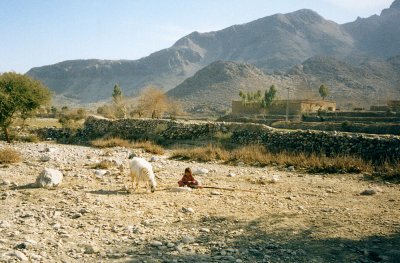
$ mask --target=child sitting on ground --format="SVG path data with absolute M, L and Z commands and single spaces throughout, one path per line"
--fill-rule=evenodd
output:
M 190 168 L 189 167 L 185 169 L 185 172 L 182 178 L 178 183 L 179 187 L 183 187 L 185 186 L 193 188 L 201 188 L 201 187 L 198 182 L 198 181 L 195 180 L 192 174 L 192 172 Z

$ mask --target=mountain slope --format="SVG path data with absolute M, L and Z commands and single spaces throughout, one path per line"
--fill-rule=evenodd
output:
M 133 95 L 140 89 L 149 84 L 159 85 L 168 90 L 174 87 L 203 67 L 217 60 L 229 60 L 252 63 L 265 71 L 280 70 L 285 70 L 314 55 L 322 54 L 346 56 L 352 51 L 352 38 L 335 23 L 324 19 L 316 13 L 310 10 L 300 10 L 286 15 L 279 14 L 263 18 L 246 24 L 233 26 L 219 31 L 202 34 L 195 32 L 178 40 L 172 47 L 154 53 L 147 57 L 133 61 L 79 60 L 62 62 L 58 64 L 31 69 L 27 74 L 40 80 L 58 94 L 84 102 L 91 102 L 110 97 L 112 88 L 118 82 L 126 95 Z
M 398 57 L 387 59 L 389 60 L 375 59 L 371 59 L 357 66 L 352 65 L 335 59 L 330 57 L 319 57 L 311 58 L 300 65 L 295 67 L 287 73 L 291 78 L 295 77 L 305 79 L 311 94 L 314 94 L 314 98 L 318 97 L 318 87 L 322 84 L 327 84 L 330 88 L 330 98 L 337 101 L 340 107 L 346 106 L 351 108 L 351 105 L 357 106 L 368 107 L 375 103 L 386 103 L 386 100 L 399 98 L 400 90 L 400 68 L 396 66 L 396 62 L 400 61 Z M 306 89 L 298 84 L 296 87 L 298 95 L 305 94 Z
M 139 89 L 151 84 L 164 87 L 168 89 L 176 86 L 184 79 L 194 74 L 201 66 L 195 63 L 200 59 L 197 53 L 193 53 L 191 50 L 182 48 L 181 49 L 171 48 L 154 53 L 149 56 L 136 61 L 122 60 L 117 61 L 103 60 L 79 60 L 67 61 L 51 65 L 31 69 L 27 74 L 41 81 L 58 95 L 62 95 L 68 98 L 74 99 L 81 103 L 94 102 L 111 97 L 113 86 L 118 83 L 122 88 L 125 94 L 130 96 L 136 94 Z
M 205 65 L 217 60 L 224 60 L 251 63 L 266 71 L 280 70 L 284 70 L 288 69 L 295 64 L 299 63 L 312 56 L 322 54 L 344 57 L 353 51 L 352 46 L 352 38 L 337 24 L 331 21 L 327 21 L 315 12 L 311 10 L 304 9 L 288 14 L 279 14 L 262 18 L 246 24 L 232 26 L 217 32 L 203 33 L 195 32 L 177 41 L 173 47 L 188 47 L 196 50 L 200 50 L 204 57 Z
M 30 69 L 27 74 L 42 81 L 59 95 L 83 103 L 94 102 L 105 99 L 110 98 L 113 86 L 118 82 L 126 96 L 134 95 L 145 86 L 150 84 L 160 86 L 167 90 L 174 88 L 187 78 L 192 76 L 200 69 L 215 61 L 222 60 L 249 63 L 253 64 L 264 72 L 286 71 L 308 59 L 315 56 L 328 56 L 355 64 L 364 61 L 370 61 L 372 57 L 386 58 L 400 54 L 400 0 L 396 0 L 388 9 L 383 10 L 381 15 L 355 21 L 344 25 L 339 25 L 334 22 L 326 20 L 314 11 L 305 9 L 286 14 L 278 14 L 266 17 L 241 25 L 235 25 L 219 31 L 204 33 L 194 32 L 180 39 L 171 47 L 154 53 L 146 57 L 134 61 L 124 60 L 115 61 L 99 60 L 83 60 L 67 61 L 52 65 Z
M 277 77 L 264 74 L 261 70 L 250 64 L 221 61 L 216 61 L 198 71 L 194 76 L 187 79 L 175 88 L 167 92 L 167 95 L 183 102 L 186 111 L 191 112 L 205 112 L 222 113 L 230 109 L 231 105 L 231 101 L 239 98 L 238 94 L 240 90 L 245 91 L 249 91 L 264 90 L 274 83 L 278 82 Z
M 378 56 L 384 58 L 386 58 L 400 54 L 400 0 L 395 0 L 388 9 L 384 9 L 379 16 L 375 15 L 368 18 L 359 18 L 353 22 L 345 24 L 342 26 L 353 38 L 355 42 L 355 47 L 359 49 L 370 56 Z
M 203 112 L 222 113 L 230 109 L 232 100 L 239 100 L 239 90 L 246 92 L 260 90 L 264 92 L 270 85 L 274 84 L 278 91 L 278 98 L 286 99 L 286 87 L 290 87 L 290 98 L 303 99 L 320 99 L 318 89 L 321 84 L 328 85 L 330 92 L 328 99 L 336 100 L 340 108 L 365 107 L 382 102 L 386 103 L 388 99 L 398 98 L 400 93 L 400 56 L 394 57 L 387 60 L 371 59 L 358 66 L 354 66 L 331 57 L 321 56 L 315 56 L 294 67 L 285 74 L 279 74 L 267 75 L 253 65 L 241 63 L 218 61 L 213 63 L 198 71 L 194 76 L 187 79 L 181 84 L 166 94 L 181 101 L 188 112 L 194 113 Z

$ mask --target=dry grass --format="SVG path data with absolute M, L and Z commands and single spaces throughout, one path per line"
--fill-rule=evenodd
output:
M 381 176 L 385 177 L 388 179 L 395 179 L 400 180 L 400 162 L 393 163 L 389 162 L 386 162 L 381 165 L 377 167 L 376 166 L 375 173 L 376 173 Z
M 160 155 L 165 153 L 165 150 L 161 146 L 154 143 L 150 141 L 142 141 L 140 142 L 135 142 L 131 145 L 135 148 L 141 148 L 145 150 L 147 152 L 154 154 L 158 154 Z
M 308 164 L 308 170 L 311 172 L 345 173 L 352 173 L 369 172 L 373 172 L 373 167 L 371 163 L 365 161 L 360 158 L 351 156 L 324 157 L 320 157 L 313 155 L 307 159 L 306 164 Z
M 93 165 L 91 168 L 94 169 L 109 169 L 113 167 L 114 166 L 116 165 L 111 161 L 109 160 L 102 160 L 102 161 L 98 163 Z
M 165 150 L 161 146 L 149 141 L 130 142 L 130 141 L 118 138 L 110 138 L 106 139 L 99 139 L 90 141 L 90 145 L 100 148 L 122 147 L 131 148 L 141 148 L 145 150 L 147 152 L 154 154 L 164 154 Z
M 207 147 L 199 147 L 191 149 L 178 149 L 174 151 L 172 157 L 175 158 L 179 157 L 203 162 L 219 160 L 229 163 L 234 163 L 243 162 L 244 164 L 261 166 L 274 165 L 293 166 L 297 168 L 303 168 L 311 172 L 335 173 L 354 172 L 369 172 L 373 171 L 373 167 L 370 163 L 366 162 L 359 158 L 348 156 L 327 157 L 314 154 L 308 155 L 300 153 L 296 154 L 284 152 L 278 153 L 272 153 L 268 151 L 261 145 L 250 145 L 239 148 L 232 151 L 228 151 L 220 147 L 212 145 L 208 145 Z
M 6 164 L 17 163 L 21 161 L 22 159 L 21 153 L 12 148 L 2 148 L 4 149 L 0 149 L 0 164 Z
M 28 134 L 30 135 L 20 136 L 16 137 L 15 139 L 16 141 L 25 142 L 31 142 L 36 143 L 40 141 L 40 138 L 35 134 Z
M 90 141 L 90 145 L 95 147 L 102 148 L 122 147 L 131 147 L 132 145 L 132 143 L 130 141 L 118 138 L 110 138 L 106 139 L 98 139 Z
M 235 162 L 239 161 L 247 164 L 254 164 L 265 165 L 272 164 L 274 161 L 275 163 L 273 155 L 265 150 L 265 148 L 259 145 L 250 145 L 248 146 L 244 146 L 240 148 L 233 150 L 230 154 L 230 158 L 226 161 Z
M 203 162 L 221 160 L 225 160 L 229 159 L 229 152 L 219 147 L 213 145 L 209 145 L 205 147 L 198 147 L 190 149 L 184 149 L 182 148 L 174 150 L 173 155 L 172 153 L 172 158 L 177 158 L 190 159 L 199 161 Z
M 35 118 L 28 118 L 25 123 L 26 126 L 29 127 L 41 128 L 52 127 L 60 128 L 62 127 L 57 118 L 41 118 L 37 117 Z M 12 127 L 21 126 L 23 126 L 23 122 L 21 119 L 17 119 L 15 120 L 17 121 L 13 122 Z

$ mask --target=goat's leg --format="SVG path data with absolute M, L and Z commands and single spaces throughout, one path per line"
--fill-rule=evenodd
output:
M 132 171 L 130 174 L 132 183 L 132 187 L 131 191 L 134 192 L 135 190 L 134 184 L 135 182 L 135 177 L 136 177 L 134 173 Z
M 140 190 L 139 189 L 139 178 L 136 178 L 136 191 Z

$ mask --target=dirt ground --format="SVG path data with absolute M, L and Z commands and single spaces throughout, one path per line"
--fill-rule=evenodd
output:
M 11 146 L 23 153 L 23 163 L 0 166 L 0 262 L 17 262 L 24 259 L 33 262 L 400 262 L 400 185 L 382 181 L 372 181 L 361 174 L 318 175 L 277 167 L 250 167 L 241 165 L 231 166 L 215 163 L 201 163 L 169 159 L 169 152 L 162 156 L 141 153 L 141 157 L 151 160 L 157 177 L 158 189 L 155 193 L 147 193 L 143 187 L 138 193 L 127 194 L 126 187 L 131 185 L 128 175 L 128 156 L 131 150 L 123 148 L 104 149 L 48 143 L 17 143 Z M 173 192 L 186 166 L 206 173 L 194 176 L 205 186 L 235 189 L 229 190 L 204 188 L 186 192 Z M 64 175 L 62 186 L 52 190 L 32 187 L 36 178 L 45 167 L 59 169 Z M 103 160 L 113 161 L 116 165 L 105 170 L 97 170 L 92 167 Z M 362 190 L 374 189 L 375 195 L 361 195 Z M 6 143 L 0 143 L 0 148 L 5 147 Z

